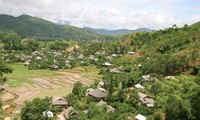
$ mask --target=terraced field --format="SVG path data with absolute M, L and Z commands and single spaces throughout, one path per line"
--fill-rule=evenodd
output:
M 26 100 L 31 100 L 36 97 L 43 98 L 47 96 L 51 97 L 52 96 L 65 96 L 69 93 L 71 92 L 74 83 L 80 80 L 83 84 L 88 85 L 92 83 L 94 79 L 99 79 L 102 77 L 98 75 L 98 69 L 92 67 L 82 68 L 81 67 L 70 70 L 51 71 L 47 70 L 28 70 L 27 68 L 20 64 L 16 64 L 11 66 L 15 69 L 13 73 L 6 76 L 9 80 L 8 82 L 8 86 L 5 91 L 2 95 L 3 104 L 3 108 L 10 113 L 14 114 L 18 114 L 22 105 L 23 105 Z M 15 105 L 14 110 L 13 108 L 13 104 Z M 12 107 L 12 112 L 11 110 Z

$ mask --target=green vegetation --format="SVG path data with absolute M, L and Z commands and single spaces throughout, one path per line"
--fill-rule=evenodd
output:
M 12 87 L 19 87 L 24 83 L 33 83 L 28 79 L 32 78 L 43 77 L 49 77 L 57 75 L 54 71 L 46 70 L 28 70 L 28 68 L 23 66 L 22 64 L 13 64 L 8 66 L 10 66 L 10 67 L 14 69 L 15 70 L 11 73 L 13 74 L 10 74 L 4 75 L 9 79 L 7 83 Z
M 72 26 L 64 25 L 57 25 L 51 22 L 41 19 L 42 18 L 33 17 L 26 15 L 22 15 L 18 17 L 15 17 L 7 15 L 0 15 L 0 29 L 6 29 L 14 32 L 24 37 L 31 37 L 44 39 L 51 38 L 49 39 L 56 38 L 62 38 L 68 40 L 91 40 L 98 39 L 102 40 L 106 38 L 105 36 L 98 35 L 87 31 L 83 29 Z
M 87 27 L 84 27 L 84 29 L 93 33 L 100 34 L 100 35 L 113 36 L 117 36 L 129 34 L 136 32 L 149 32 L 153 30 L 146 28 L 140 28 L 135 30 L 121 29 L 117 30 L 113 30 L 99 29 L 95 29 Z
M 3 61 L 0 57 L 0 85 L 6 82 L 7 80 L 7 78 L 3 76 L 5 74 L 12 73 L 13 69 L 6 65 L 4 61 L 4 59 Z
M 43 112 L 49 110 L 53 111 L 55 113 L 56 110 L 49 107 L 50 106 L 51 98 L 50 98 L 46 97 L 48 98 L 42 99 L 37 98 L 30 102 L 26 102 L 25 105 L 25 106 L 21 111 L 21 120 L 44 120 L 48 119 L 49 120 L 49 119 L 43 116 L 42 115 Z
M 55 71 L 59 69 L 58 73 L 64 75 L 58 77 L 68 77 L 64 80 L 50 81 L 55 83 L 54 87 L 61 86 L 65 89 L 60 90 L 73 108 L 78 112 L 78 118 L 82 120 L 92 119 L 97 120 L 105 119 L 106 120 L 114 119 L 118 120 L 133 119 L 137 114 L 141 114 L 145 116 L 150 120 L 169 120 L 174 119 L 179 120 L 194 120 L 199 119 L 199 107 L 200 71 L 200 55 L 199 51 L 200 47 L 200 22 L 190 26 L 185 25 L 183 28 L 179 28 L 175 25 L 169 28 L 162 30 L 150 32 L 144 32 L 123 36 L 121 41 L 87 41 L 80 41 L 72 46 L 67 42 L 62 40 L 58 40 L 54 42 L 45 41 L 41 42 L 31 39 L 14 39 L 10 43 L 4 41 L 4 50 L 6 50 L 2 57 L 7 63 L 24 62 L 25 67 L 21 64 L 15 64 L 11 65 L 15 69 L 13 73 L 5 76 L 10 80 L 8 84 L 12 86 L 20 86 L 25 83 L 32 83 L 28 79 L 36 77 L 55 77 Z M 34 99 L 32 102 L 28 102 L 22 110 L 21 115 L 21 119 L 43 119 L 40 113 L 46 109 L 51 109 L 49 99 Z M 44 82 L 47 88 L 36 96 L 44 98 L 45 95 L 57 95 L 59 91 L 47 92 L 52 88 L 48 88 L 49 81 L 44 79 L 39 79 L 38 82 Z M 89 91 L 98 89 L 109 93 L 104 97 L 94 96 Z M 38 18 L 32 18 L 28 16 L 21 16 L 17 18 L 21 20 L 25 18 L 38 23 Z M 65 80 L 75 85 L 72 89 L 62 84 Z M 100 100 L 104 101 L 108 104 L 97 106 Z M 82 76 L 87 77 L 81 82 L 75 82 Z M 97 79 L 93 84 L 86 78 Z M 45 103 L 45 107 L 39 108 L 41 103 Z M 143 87 L 136 87 L 135 84 L 139 84 Z M 87 82 L 92 85 L 86 86 Z M 55 114 L 60 112 L 54 110 Z M 99 81 L 103 82 L 102 86 Z M 113 112 L 109 109 L 112 108 Z M 145 96 L 143 99 L 141 96 Z

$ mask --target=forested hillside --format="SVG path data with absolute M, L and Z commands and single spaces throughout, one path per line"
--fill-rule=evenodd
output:
M 61 38 L 69 40 L 89 40 L 98 39 L 102 40 L 106 38 L 106 37 L 92 33 L 80 28 L 72 26 L 66 25 L 58 25 L 40 18 L 28 16 L 29 15 L 22 15 L 18 17 L 15 17 L 7 15 L 0 15 L 0 29 L 5 29 L 10 30 L 22 36 L 38 38 Z
M 124 35 L 136 32 L 149 32 L 153 30 L 146 28 L 140 28 L 133 30 L 124 29 L 114 30 L 99 29 L 88 28 L 90 27 L 84 27 L 85 30 L 98 34 L 102 35 L 111 36 L 115 36 Z

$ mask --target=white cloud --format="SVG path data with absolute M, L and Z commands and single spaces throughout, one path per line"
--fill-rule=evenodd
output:
M 72 25 L 79 26 L 83 27 L 84 26 L 99 28 L 115 29 L 124 28 L 133 29 L 141 27 L 147 27 L 155 29 L 165 28 L 174 24 L 181 24 L 185 22 L 193 22 L 199 19 L 199 17 L 195 18 L 195 17 L 188 20 L 182 20 L 175 17 L 172 13 L 173 13 L 172 0 L 168 0 L 164 1 L 160 0 L 91 0 L 93 1 L 85 0 L 0 0 L 0 14 L 8 14 L 17 16 L 23 13 L 29 14 L 29 15 L 41 17 L 51 21 L 60 20 L 70 21 Z

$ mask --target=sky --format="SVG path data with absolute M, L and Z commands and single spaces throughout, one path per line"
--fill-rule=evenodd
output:
M 194 23 L 200 21 L 200 0 L 0 0 L 0 14 L 6 14 L 15 16 L 19 16 L 25 14 L 38 17 L 57 23 L 64 23 L 79 27 L 83 27 L 102 28 L 111 30 L 118 29 L 135 29 L 143 27 L 154 29 L 163 29 L 171 26 L 175 23 L 178 27 L 182 27 L 185 23 L 189 25 Z

